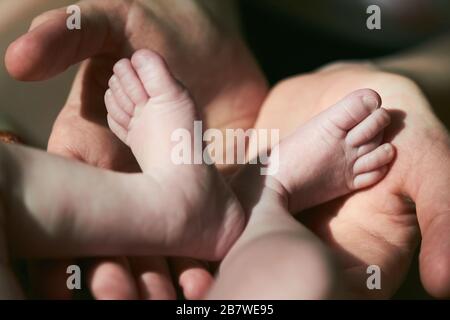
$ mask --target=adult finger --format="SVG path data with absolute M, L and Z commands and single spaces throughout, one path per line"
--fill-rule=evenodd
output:
M 415 174 L 421 178 L 419 183 L 412 186 L 414 199 L 416 203 L 417 213 L 422 236 L 421 252 L 419 257 L 421 278 L 424 285 L 428 292 L 434 296 L 440 298 L 446 298 L 450 297 L 450 137 L 445 140 L 435 140 L 434 144 L 431 146 L 426 158 L 421 160 L 420 166 L 417 166 Z
M 196 259 L 184 258 L 171 258 L 171 266 L 174 273 L 174 278 L 178 280 L 178 285 L 181 287 L 184 297 L 189 300 L 196 300 L 204 298 L 206 294 L 213 282 L 213 275 L 209 272 L 207 264 Z
M 85 0 L 78 3 L 81 15 L 81 28 L 70 30 L 66 24 L 69 16 L 66 12 L 66 7 L 46 12 L 35 18 L 28 32 L 17 39 L 8 47 L 5 57 L 5 64 L 10 75 L 17 79 L 26 81 L 45 80 L 62 72 L 70 66 L 90 57 L 117 49 L 116 43 L 122 40 L 121 33 L 116 31 L 121 29 L 122 24 L 121 13 L 127 10 L 117 7 L 117 1 L 106 7 L 96 7 L 92 1 Z
M 176 293 L 168 264 L 165 258 L 161 257 L 132 257 L 130 261 L 132 271 L 137 284 L 141 299 L 152 300 L 171 300 L 176 299 Z
M 88 268 L 88 285 L 94 298 L 104 300 L 135 300 L 139 298 L 138 289 L 134 281 L 128 260 L 124 257 L 117 257 L 119 258 L 95 259 L 91 260 L 91 264 Z

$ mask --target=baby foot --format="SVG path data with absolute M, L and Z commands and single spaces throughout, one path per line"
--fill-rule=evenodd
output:
M 171 157 L 174 144 L 171 137 L 175 130 L 182 129 L 190 134 L 191 146 L 194 146 L 194 123 L 198 118 L 195 105 L 188 92 L 171 74 L 164 60 L 157 53 L 147 50 L 140 50 L 135 53 L 131 60 L 121 59 L 114 67 L 114 73 L 109 82 L 109 88 L 105 95 L 105 102 L 108 112 L 107 120 L 111 130 L 126 144 L 130 147 L 145 174 L 151 176 L 159 185 L 161 192 L 154 196 L 171 208 L 176 208 L 174 218 L 183 222 L 179 232 L 183 234 L 180 246 L 184 246 L 188 255 L 202 256 L 212 259 L 221 259 L 243 230 L 245 217 L 240 205 L 215 168 L 204 164 L 175 164 Z
M 295 213 L 301 210 L 327 201 L 357 190 L 374 185 L 384 177 L 388 170 L 388 164 L 394 159 L 395 151 L 393 146 L 389 143 L 381 144 L 383 137 L 383 130 L 390 124 L 390 117 L 387 111 L 380 107 L 381 99 L 377 93 L 368 89 L 363 89 L 352 93 L 334 106 L 326 110 L 298 129 L 278 145 L 279 169 L 274 176 L 287 196 L 290 212 Z

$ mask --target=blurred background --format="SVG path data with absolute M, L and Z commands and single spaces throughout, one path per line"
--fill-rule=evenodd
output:
M 272 84 L 290 75 L 311 71 L 327 63 L 338 60 L 351 60 L 368 59 L 387 55 L 401 51 L 432 39 L 450 30 L 450 0 L 244 0 L 240 2 L 242 18 L 247 39 Z M 381 30 L 370 30 L 366 28 L 366 22 L 369 16 L 366 12 L 369 5 L 378 5 L 381 11 Z
M 327 63 L 338 60 L 354 60 L 369 59 L 395 53 L 426 41 L 442 33 L 450 31 L 450 0 L 240 0 L 239 4 L 244 35 L 271 84 L 290 76 L 311 71 Z M 67 97 L 76 68 L 72 67 L 62 75 L 48 81 L 33 83 L 22 83 L 9 78 L 3 62 L 0 71 L 0 129 L 10 129 L 18 132 L 28 144 L 45 149 L 52 124 Z M 0 49 L 3 55 L 8 45 L 20 35 L 26 32 L 33 17 L 47 10 L 71 4 L 74 1 L 60 0 L 0 0 Z M 429 298 L 420 284 L 417 263 L 412 266 L 406 282 L 394 298 Z M 381 30 L 370 30 L 366 28 L 366 21 L 369 16 L 366 12 L 367 6 L 376 4 L 381 8 Z

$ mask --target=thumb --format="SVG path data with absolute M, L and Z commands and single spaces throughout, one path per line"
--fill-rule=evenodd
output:
M 416 204 L 418 219 L 422 235 L 422 240 L 420 256 L 420 272 L 422 281 L 425 287 L 430 294 L 438 298 L 446 298 L 450 297 L 450 141 L 438 142 L 433 145 L 433 150 L 428 158 L 424 159 L 423 164 L 417 174 L 422 180 L 417 189 L 415 200 Z
M 112 35 L 112 30 L 120 30 L 121 23 L 120 15 L 114 14 L 114 29 L 110 22 L 115 11 L 114 5 L 107 8 L 96 8 L 88 1 L 83 1 L 78 4 L 81 16 L 81 29 L 70 30 L 67 26 L 67 20 L 69 16 L 64 8 L 49 11 L 42 14 L 34 19 L 28 32 L 11 43 L 6 52 L 5 59 L 5 65 L 11 76 L 18 80 L 29 81 L 44 80 L 59 74 L 70 66 L 92 56 L 110 51 L 115 47 L 114 43 L 121 41 L 120 33 Z

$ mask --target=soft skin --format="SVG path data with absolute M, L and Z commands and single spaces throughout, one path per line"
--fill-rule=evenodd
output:
M 282 136 L 291 133 L 300 123 L 304 123 L 338 97 L 361 87 L 369 87 L 377 91 L 383 98 L 383 105 L 392 115 L 392 123 L 384 137 L 397 148 L 397 157 L 386 178 L 374 187 L 353 194 L 347 197 L 313 209 L 311 214 L 302 214 L 302 221 L 334 249 L 345 269 L 346 278 L 356 296 L 380 298 L 390 298 L 401 284 L 409 268 L 416 247 L 421 234 L 420 269 L 422 282 L 430 294 L 441 298 L 450 296 L 450 207 L 450 199 L 448 195 L 450 188 L 450 138 L 444 125 L 436 118 L 429 103 L 418 86 L 408 78 L 384 71 L 372 64 L 336 63 L 311 74 L 291 78 L 278 84 L 271 92 L 264 105 L 257 123 L 258 128 L 281 128 Z M 382 290 L 369 290 L 365 287 L 366 267 L 372 264 L 380 266 L 383 276 Z
M 179 2 L 162 0 L 158 1 L 86 0 L 78 3 L 83 16 L 81 31 L 70 32 L 65 26 L 67 16 L 65 8 L 47 12 L 35 18 L 28 32 L 10 45 L 6 54 L 6 67 L 14 78 L 27 81 L 42 81 L 62 72 L 72 65 L 86 59 L 80 67 L 68 99 L 53 127 L 48 146 L 50 152 L 80 160 L 99 167 L 127 172 L 139 170 L 130 150 L 107 129 L 103 97 L 114 63 L 141 48 L 153 49 L 163 55 L 173 68 L 173 72 L 191 91 L 208 125 L 217 128 L 247 128 L 253 125 L 260 106 L 267 92 L 267 83 L 241 38 L 238 30 L 236 12 L 232 1 L 219 1 L 191 0 Z M 121 257 L 90 264 L 91 288 L 94 296 L 98 298 L 176 298 L 167 262 L 154 258 L 138 259 L 128 262 Z M 36 266 L 35 275 L 36 290 L 48 298 L 68 298 L 71 294 L 64 286 L 65 269 L 69 261 L 43 262 L 42 267 Z M 213 278 L 199 261 L 187 260 L 174 265 L 174 270 L 180 271 L 178 277 L 186 298 L 200 298 Z

